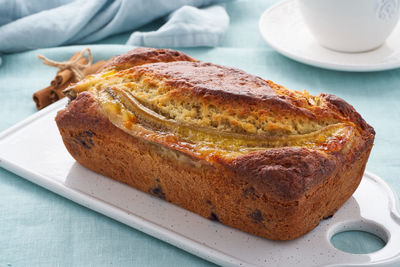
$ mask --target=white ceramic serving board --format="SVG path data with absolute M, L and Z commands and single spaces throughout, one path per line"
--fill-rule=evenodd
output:
M 304 236 L 292 241 L 272 241 L 254 236 L 209 220 L 152 196 L 90 171 L 75 162 L 64 147 L 54 120 L 57 111 L 65 106 L 67 101 L 63 100 L 46 108 L 6 131 L 0 134 L 0 166 L 9 170 L 37 184 L 80 204 L 203 258 L 221 265 L 228 266 L 314 266 L 382 265 L 400 266 L 400 217 L 398 201 L 393 192 L 383 180 L 374 175 L 366 173 L 357 191 L 332 218 L 322 221 L 318 227 Z M 351 229 L 368 231 L 377 235 L 388 243 L 384 248 L 374 253 L 358 255 L 343 252 L 333 247 L 330 242 L 331 236 L 338 232 Z
M 300 12 L 297 0 L 287 0 L 285 1 L 280 1 L 266 10 L 261 16 L 259 22 L 259 31 L 266 42 L 274 49 L 278 52 L 294 60 L 317 67 L 335 70 L 364 72 L 388 70 L 400 67 L 400 22 L 396 27 L 383 45 L 376 49 L 361 53 L 347 53 L 334 51 L 321 46 L 315 39 L 305 24 Z

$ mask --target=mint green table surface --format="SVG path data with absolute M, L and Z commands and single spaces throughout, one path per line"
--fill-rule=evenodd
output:
M 0 168 L 0 267 L 19 266 L 212 266 L 213 264 L 192 255 L 52 193 L 5 170 Z M 239 0 L 226 5 L 231 18 L 231 24 L 226 36 L 219 48 L 205 48 L 183 49 L 188 54 L 202 60 L 241 68 L 249 72 L 274 81 L 296 90 L 306 89 L 313 94 L 324 92 L 336 94 L 351 103 L 377 131 L 375 145 L 366 169 L 383 178 L 400 195 L 400 181 L 397 176 L 400 171 L 400 80 L 400 70 L 368 73 L 349 73 L 324 70 L 308 66 L 288 59 L 278 54 L 265 44 L 258 32 L 258 19 L 262 12 L 276 1 Z M 0 130 L 4 130 L 37 111 L 32 100 L 32 93 L 48 84 L 56 70 L 42 65 L 35 55 L 40 53 L 56 60 L 63 60 L 82 47 L 60 47 L 3 56 L 3 64 L 0 68 Z M 127 51 L 130 47 L 109 44 L 123 44 L 130 34 L 121 34 L 91 45 L 96 59 L 106 58 Z M 340 241 L 351 251 L 356 252 L 380 245 L 373 239 L 361 236 L 358 241 L 353 238 Z M 162 21 L 156 21 L 143 28 L 147 30 L 156 29 Z

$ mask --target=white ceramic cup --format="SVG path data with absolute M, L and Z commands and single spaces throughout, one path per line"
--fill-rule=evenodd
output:
M 382 45 L 397 24 L 399 17 L 400 0 L 298 0 L 302 15 L 306 24 L 315 38 L 321 45 L 330 49 L 345 52 L 362 52 L 374 49 Z

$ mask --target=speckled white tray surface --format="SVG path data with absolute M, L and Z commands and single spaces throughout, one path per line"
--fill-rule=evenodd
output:
M 398 201 L 393 192 L 382 179 L 370 173 L 366 173 L 357 191 L 332 218 L 322 221 L 318 227 L 304 236 L 292 241 L 279 242 L 260 238 L 206 219 L 169 203 L 90 171 L 75 162 L 64 147 L 54 120 L 57 111 L 65 106 L 67 101 L 63 100 L 46 108 L 0 134 L 0 166 L 71 200 L 194 254 L 213 262 L 226 266 L 336 266 L 360 265 L 400 266 L 400 215 Z M 330 238 L 336 233 L 345 230 L 364 230 L 377 235 L 387 242 L 384 248 L 373 253 L 359 255 L 342 252 L 331 245 Z

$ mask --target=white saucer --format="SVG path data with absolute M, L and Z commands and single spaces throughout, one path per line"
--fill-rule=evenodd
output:
M 352 71 L 363 72 L 388 70 L 400 67 L 400 22 L 396 27 L 393 32 L 382 46 L 377 49 L 368 52 L 358 53 L 343 53 L 330 50 L 319 45 L 310 32 L 303 21 L 296 0 L 287 0 L 276 4 L 265 11 L 262 15 L 259 21 L 259 30 L 265 41 L 274 49 L 283 55 L 300 62 L 322 68 L 344 71 Z

